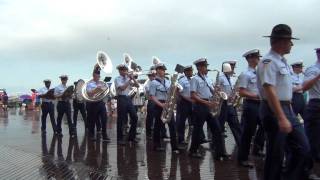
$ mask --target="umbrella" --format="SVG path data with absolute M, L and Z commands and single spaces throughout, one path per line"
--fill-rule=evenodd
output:
M 29 99 L 33 99 L 32 98 L 30 95 L 26 94 L 22 95 L 19 97 L 21 100 Z
M 36 89 L 31 89 L 32 92 L 35 93 L 37 92 Z

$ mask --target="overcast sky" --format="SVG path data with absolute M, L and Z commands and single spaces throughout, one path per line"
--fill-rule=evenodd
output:
M 201 57 L 207 57 L 212 68 L 219 68 L 222 61 L 232 59 L 238 59 L 238 75 L 246 66 L 246 62 L 241 56 L 246 51 L 253 48 L 260 48 L 263 54 L 269 50 L 269 41 L 262 35 L 269 35 L 273 26 L 280 23 L 285 23 L 291 26 L 293 30 L 293 36 L 299 37 L 301 41 L 296 41 L 291 54 L 287 56 L 289 63 L 302 58 L 307 66 L 315 62 L 316 58 L 314 48 L 320 46 L 319 39 L 320 25 L 319 0 L 264 0 L 207 0 L 203 1 L 183 0 L 94 0 L 87 1 L 71 0 L 0 0 L 0 51 L 1 71 L 0 88 L 6 88 L 9 92 L 26 91 L 32 88 L 41 88 L 43 79 L 48 78 L 53 80 L 53 87 L 59 84 L 59 74 L 69 74 L 71 83 L 80 78 L 86 79 L 90 78 L 97 51 L 102 49 L 110 56 L 115 66 L 123 61 L 122 54 L 126 52 L 130 54 L 136 62 L 146 69 L 152 64 L 151 57 L 156 56 L 168 64 L 170 70 L 178 63 L 186 65 Z M 114 76 L 118 73 L 114 71 Z

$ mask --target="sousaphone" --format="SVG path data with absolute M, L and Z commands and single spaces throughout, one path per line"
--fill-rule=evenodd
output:
M 100 81 L 97 83 L 99 87 L 98 91 L 95 93 L 91 95 L 88 94 L 87 89 L 87 85 L 92 82 L 92 80 L 83 84 L 81 90 L 83 98 L 87 101 L 93 102 L 100 101 L 108 95 L 110 89 L 109 88 L 108 84 L 104 81 Z M 97 56 L 97 64 L 100 68 L 103 71 L 107 74 L 112 74 L 112 66 L 113 68 L 112 62 L 110 58 L 106 53 L 102 51 L 98 51 Z

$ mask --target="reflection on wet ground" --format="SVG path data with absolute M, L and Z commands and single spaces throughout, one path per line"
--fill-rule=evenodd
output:
M 154 180 L 171 179 L 193 179 L 191 180 L 204 179 L 232 180 L 239 179 L 261 179 L 262 175 L 262 166 L 263 162 L 260 158 L 255 159 L 256 167 L 252 169 L 248 169 L 237 166 L 235 159 L 236 148 L 234 146 L 233 138 L 228 130 L 227 145 L 228 153 L 233 153 L 232 160 L 228 161 L 218 162 L 213 160 L 213 156 L 207 144 L 203 144 L 202 153 L 206 155 L 202 160 L 189 158 L 186 152 L 179 155 L 172 155 L 170 149 L 169 143 L 166 153 L 152 151 L 152 142 L 146 139 L 143 128 L 144 126 L 143 120 L 140 124 L 141 134 L 137 136 L 142 140 L 137 144 L 128 144 L 124 146 L 117 146 L 116 141 L 116 123 L 115 119 L 109 119 L 107 127 L 109 136 L 112 141 L 108 144 L 99 140 L 95 141 L 91 141 L 86 138 L 82 119 L 79 121 L 77 129 L 77 136 L 71 139 L 68 134 L 67 123 L 63 127 L 64 137 L 53 136 L 49 120 L 47 120 L 47 135 L 41 135 L 40 127 L 41 125 L 40 116 L 40 112 L 32 111 L 21 111 L 18 109 L 10 109 L 7 113 L 0 111 L 0 138 L 1 142 L 0 149 L 1 154 L 0 159 L 0 179 L 127 179 L 131 180 L 150 179 Z

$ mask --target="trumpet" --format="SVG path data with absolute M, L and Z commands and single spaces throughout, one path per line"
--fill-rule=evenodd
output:
M 97 82 L 98 86 L 94 91 L 94 93 L 92 94 L 88 94 L 87 87 L 88 84 L 92 82 L 92 80 L 83 84 L 81 88 L 81 93 L 84 99 L 88 101 L 93 102 L 101 101 L 104 97 L 108 95 L 110 91 L 110 89 L 107 83 L 103 81 L 100 80 Z M 111 60 L 107 54 L 105 52 L 99 51 L 97 54 L 97 64 L 101 70 L 108 74 L 111 74 L 112 72 L 112 64 Z

